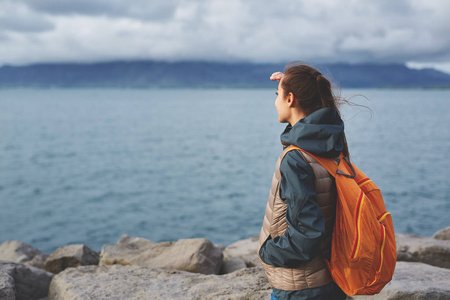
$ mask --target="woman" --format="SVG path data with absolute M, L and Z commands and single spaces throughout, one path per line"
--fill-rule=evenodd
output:
M 344 125 L 337 107 L 337 98 L 333 96 L 330 83 L 322 74 L 315 69 L 302 63 L 291 63 L 285 67 L 285 74 L 278 72 L 271 75 L 271 80 L 279 81 L 275 105 L 278 112 L 279 122 L 289 123 L 280 138 L 284 149 L 278 160 L 273 180 L 259 241 L 258 251 L 259 257 L 273 288 L 272 299 L 309 299 L 322 300 L 345 299 L 346 295 L 342 291 L 332 280 L 326 266 L 325 259 L 330 259 L 332 234 L 336 207 L 336 188 L 333 177 L 310 156 L 298 150 L 290 151 L 288 145 L 293 145 L 319 156 L 331 158 L 338 157 L 341 152 L 348 157 L 348 151 L 344 133 Z

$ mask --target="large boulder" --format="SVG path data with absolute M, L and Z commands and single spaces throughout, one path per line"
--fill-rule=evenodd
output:
M 99 265 L 109 265 L 116 264 L 127 265 L 131 265 L 137 256 L 146 251 L 152 248 L 155 244 L 149 240 L 142 238 L 133 238 L 127 235 L 123 235 L 116 244 L 107 244 L 103 246 L 100 255 L 100 260 Z
M 397 262 L 396 267 L 392 281 L 386 285 L 382 291 L 378 294 L 373 296 L 357 296 L 349 297 L 350 299 L 361 300 L 439 300 L 450 299 L 450 270 L 421 263 L 407 262 Z
M 446 240 L 450 240 L 450 226 L 436 232 L 432 237 L 435 239 Z
M 82 244 L 73 244 L 56 249 L 47 259 L 44 266 L 45 270 L 56 274 L 62 271 L 67 268 L 71 267 L 75 267 L 87 265 L 99 265 L 99 254 L 90 248 Z
M 139 299 L 200 299 L 223 300 L 228 299 L 265 300 L 270 298 L 271 288 L 266 278 L 262 268 L 246 268 L 227 275 L 211 275 L 197 274 L 180 271 L 147 268 L 138 266 L 105 265 L 103 266 L 86 266 L 68 269 L 55 276 L 50 285 L 48 300 L 89 299 L 126 299 L 130 300 Z
M 432 265 L 445 268 L 450 268 L 450 240 L 441 240 L 414 235 L 404 234 L 396 234 L 397 254 L 397 260 L 400 261 L 421 262 Z
M 8 274 L 4 272 L 0 271 L 0 299 L 5 300 L 14 300 L 16 299 L 15 295 L 15 291 L 14 278 Z
M 0 246 L 0 260 L 9 261 L 34 266 L 42 269 L 45 261 L 49 255 L 23 242 L 19 241 L 4 241 Z
M 259 239 L 259 236 L 253 236 L 253 237 L 246 239 L 238 241 L 232 244 L 225 248 L 224 253 L 224 259 L 227 260 L 232 257 L 237 257 L 241 259 L 246 263 L 247 267 L 253 267 L 258 266 L 256 267 L 262 266 L 257 256 L 257 247 Z
M 196 239 L 182 239 L 175 242 L 163 242 L 155 244 L 142 238 L 134 239 L 124 235 L 117 244 L 104 245 L 100 255 L 100 265 L 120 264 L 125 265 L 135 265 L 153 268 L 171 269 L 206 274 L 218 274 L 223 260 L 223 254 L 220 249 L 212 244 L 209 240 L 200 238 Z
M 231 258 L 224 260 L 219 274 L 227 274 L 231 273 L 240 269 L 247 268 L 246 262 L 237 257 L 231 257 Z
M 2 292 L 5 294 L 5 299 L 9 299 L 12 290 L 14 290 L 16 300 L 21 300 L 38 299 L 46 297 L 48 293 L 49 286 L 53 276 L 53 274 L 32 266 L 6 261 L 0 261 L 0 296 Z M 13 281 L 14 286 L 10 287 Z M 1 288 L 3 284 L 4 288 Z

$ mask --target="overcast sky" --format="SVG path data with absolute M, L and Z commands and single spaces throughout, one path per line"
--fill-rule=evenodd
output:
M 294 60 L 302 60 L 311 62 L 397 62 L 416 67 L 429 66 L 437 67 L 450 72 L 450 1 L 446 0 L 289 0 L 280 1 L 252 0 L 128 0 L 0 0 L 0 64 L 27 64 L 39 62 L 85 62 L 119 60 L 150 59 L 171 61 L 190 60 L 270 62 L 286 62 Z

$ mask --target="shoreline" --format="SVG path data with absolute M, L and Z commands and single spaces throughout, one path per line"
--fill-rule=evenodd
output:
M 25 293 L 32 293 L 32 299 L 89 299 L 86 295 L 95 299 L 111 299 L 106 295 L 122 294 L 115 299 L 144 299 L 150 297 L 157 299 L 175 299 L 183 295 L 189 299 L 197 298 L 202 299 L 269 299 L 271 288 L 260 265 L 256 254 L 257 236 L 237 241 L 227 246 L 217 245 L 206 239 L 181 239 L 175 242 L 165 242 L 155 243 L 146 239 L 124 235 L 114 244 L 105 244 L 99 253 L 82 244 L 73 244 L 60 247 L 51 254 L 47 254 L 20 241 L 6 241 L 0 244 L 0 299 L 26 299 Z M 348 299 L 406 299 L 413 296 L 417 299 L 445 299 L 450 296 L 450 226 L 437 232 L 431 237 L 396 233 L 397 253 L 397 265 L 393 280 L 378 295 L 348 297 Z M 427 286 L 423 286 L 424 278 L 427 278 Z M 406 298 L 397 298 L 400 293 Z

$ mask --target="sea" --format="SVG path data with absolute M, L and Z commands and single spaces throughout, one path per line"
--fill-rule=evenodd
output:
M 225 245 L 259 234 L 276 160 L 282 149 L 279 136 L 287 124 L 279 124 L 275 105 L 275 89 L 56 89 L 0 89 L 0 241 L 20 240 L 48 253 L 61 246 L 81 243 L 99 252 L 104 244 L 114 244 L 123 235 L 146 238 L 156 242 L 192 238 L 206 238 L 217 244 Z M 396 232 L 430 236 L 436 231 L 450 225 L 450 90 L 424 89 L 342 89 L 340 95 L 354 104 L 341 106 L 352 161 L 380 187 L 388 210 L 392 215 Z

